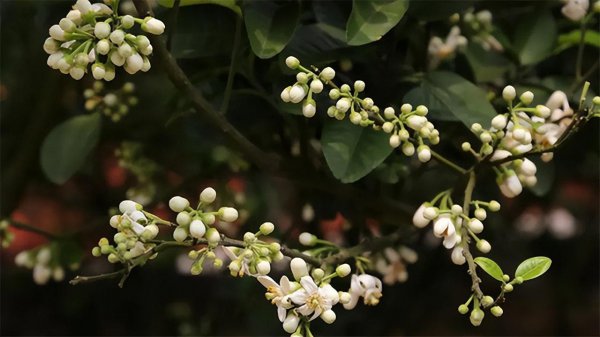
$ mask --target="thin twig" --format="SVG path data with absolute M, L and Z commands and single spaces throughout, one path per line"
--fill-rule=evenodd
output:
M 241 25 L 242 19 L 238 16 L 236 16 L 235 36 L 234 38 L 231 56 L 230 67 L 226 84 L 223 101 L 220 110 L 220 114 L 226 114 L 228 109 L 231 97 L 234 79 L 237 70 L 236 65 L 241 37 L 241 33 L 242 29 Z
M 467 262 L 468 266 L 468 273 L 470 274 L 472 282 L 472 291 L 474 291 L 476 295 L 480 300 L 484 295 L 479 285 L 481 281 L 477 274 L 476 269 L 476 265 L 473 256 L 470 251 L 469 245 L 470 239 L 468 233 L 467 225 L 465 222 L 461 230 L 463 254 Z M 476 180 L 476 176 L 474 171 L 469 171 L 469 179 L 466 186 L 464 194 L 463 212 L 468 215 L 473 191 L 475 186 Z

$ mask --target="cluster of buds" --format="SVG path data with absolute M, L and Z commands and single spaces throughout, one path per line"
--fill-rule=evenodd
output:
M 564 2 L 564 6 L 561 9 L 562 14 L 567 18 L 572 21 L 576 22 L 580 21 L 587 15 L 589 8 L 589 0 L 561 0 Z M 600 1 L 596 1 L 593 5 L 593 9 L 592 9 L 594 13 L 600 13 Z
M 487 253 L 492 249 L 490 244 L 487 240 L 481 239 L 476 235 L 482 233 L 484 226 L 482 222 L 487 216 L 486 208 L 494 213 L 500 209 L 500 204 L 494 200 L 487 202 L 477 200 L 471 202 L 476 207 L 472 217 L 464 212 L 463 207 L 457 204 L 453 204 L 448 191 L 444 191 L 437 196 L 430 202 L 426 202 L 421 205 L 413 215 L 413 223 L 416 227 L 423 228 L 433 221 L 433 235 L 439 238 L 443 238 L 443 244 L 445 248 L 452 249 L 451 259 L 456 265 L 461 265 L 466 262 L 463 252 L 463 246 L 459 244 L 463 241 L 463 233 L 467 234 L 475 240 L 477 249 L 483 253 Z
M 284 257 L 282 253 L 280 244 L 276 242 L 266 242 L 259 239 L 262 236 L 268 235 L 272 233 L 274 229 L 274 224 L 270 222 L 266 222 L 261 225 L 256 233 L 246 232 L 243 237 L 243 248 L 231 246 L 223 246 L 225 253 L 231 260 L 228 267 L 230 273 L 233 277 L 248 275 L 252 276 L 267 275 L 271 270 L 271 263 L 282 260 Z
M 12 233 L 9 229 L 10 224 L 9 220 L 3 219 L 4 220 L 0 220 L 0 238 L 1 246 L 4 248 L 8 248 L 14 239 L 14 233 Z
M 392 285 L 396 283 L 404 283 L 408 278 L 407 264 L 413 264 L 417 262 L 418 258 L 418 254 L 412 249 L 406 246 L 402 245 L 396 248 L 388 247 L 382 251 L 377 253 L 370 258 L 375 270 L 383 276 L 383 282 L 388 285 Z
M 381 281 L 375 277 L 367 274 L 353 275 L 350 288 L 348 292 L 337 291 L 330 283 L 334 277 L 347 277 L 352 270 L 348 264 L 338 265 L 334 272 L 328 274 L 322 268 L 315 268 L 311 270 L 304 260 L 300 258 L 295 258 L 290 261 L 290 266 L 293 277 L 293 282 L 287 276 L 283 276 L 278 283 L 268 276 L 257 276 L 258 281 L 268 290 L 264 297 L 277 307 L 278 318 L 283 324 L 283 329 L 295 337 L 313 335 L 310 331 L 310 322 L 318 317 L 328 324 L 333 323 L 336 319 L 336 315 L 332 308 L 340 302 L 347 310 L 354 309 L 360 297 L 364 297 L 364 303 L 368 305 L 375 305 L 379 303 L 382 287 Z
M 88 111 L 93 112 L 97 111 L 103 114 L 114 122 L 119 122 L 129 111 L 131 107 L 137 105 L 139 99 L 134 95 L 135 85 L 130 82 L 126 82 L 120 89 L 111 91 L 105 90 L 104 83 L 96 80 L 91 88 L 84 91 L 85 103 L 85 109 Z
M 476 296 L 472 296 L 463 304 L 458 307 L 458 312 L 463 315 L 469 313 L 469 305 L 473 302 L 472 308 L 470 311 L 470 321 L 473 326 L 480 326 L 485 316 L 485 313 L 483 309 L 489 308 L 493 316 L 498 317 L 503 316 L 503 310 L 500 306 L 496 305 L 493 297 L 485 295 L 479 300 Z M 512 292 L 512 284 L 505 284 L 505 289 L 511 288 L 510 289 Z M 506 293 L 510 291 L 505 290 Z
M 110 263 L 125 263 L 130 260 L 135 259 L 143 255 L 151 259 L 155 258 L 157 254 L 151 250 L 157 245 L 151 241 L 155 239 L 159 232 L 159 228 L 156 220 L 153 215 L 144 211 L 142 205 L 131 200 L 124 200 L 119 205 L 120 215 L 113 215 L 110 219 L 109 224 L 118 231 L 114 236 L 114 245 L 110 243 L 107 238 L 101 238 L 97 246 L 92 249 L 92 254 L 97 257 L 105 254 Z
M 145 205 L 149 204 L 153 200 L 156 193 L 156 185 L 153 178 L 159 170 L 158 164 L 152 160 L 144 156 L 143 151 L 143 144 L 136 142 L 130 142 L 126 141 L 121 143 L 120 147 L 115 150 L 115 154 L 118 159 L 119 166 L 129 171 L 135 176 L 137 183 L 136 185 L 127 189 L 126 194 L 128 198 L 140 204 Z
M 479 44 L 486 50 L 491 50 L 499 52 L 502 52 L 504 49 L 502 45 L 492 34 L 494 29 L 492 23 L 493 16 L 489 10 L 482 10 L 475 13 L 469 11 L 463 15 L 464 31 L 470 36 L 470 40 Z
M 216 192 L 213 188 L 209 187 L 203 190 L 200 195 L 200 200 L 196 209 L 193 209 L 187 199 L 180 196 L 176 196 L 170 199 L 169 204 L 170 209 L 177 213 L 176 220 L 177 226 L 173 233 L 173 238 L 178 242 L 182 242 L 191 237 L 193 239 L 205 239 L 210 247 L 213 248 L 217 246 L 221 240 L 221 236 L 218 230 L 215 226 L 217 220 L 227 223 L 232 223 L 237 220 L 239 215 L 237 210 L 232 207 L 222 207 L 217 211 L 211 211 L 211 204 L 215 201 L 217 196 Z
M 339 120 L 345 119 L 347 114 L 351 123 L 365 127 L 371 127 L 375 130 L 382 130 L 390 135 L 390 146 L 397 148 L 401 146 L 403 153 L 408 156 L 412 156 L 416 151 L 420 161 L 425 162 L 429 161 L 431 157 L 429 146 L 425 144 L 423 140 L 428 140 L 432 145 L 440 142 L 439 132 L 426 117 L 428 111 L 427 107 L 420 105 L 414 109 L 410 104 L 403 104 L 398 115 L 392 106 L 381 110 L 370 97 L 360 98 L 359 95 L 365 90 L 366 82 L 359 80 L 355 81 L 352 89 L 348 84 L 344 84 L 339 87 L 332 82 L 335 76 L 335 71 L 328 66 L 319 72 L 314 67 L 314 72 L 301 65 L 297 58 L 290 56 L 286 60 L 286 65 L 290 68 L 298 71 L 295 84 L 284 89 L 281 94 L 281 99 L 285 102 L 298 103 L 303 102 L 303 114 L 307 117 L 313 117 L 316 112 L 316 104 L 311 94 L 323 92 L 323 83 L 333 87 L 329 92 L 329 98 L 336 102 L 327 109 L 328 116 Z
M 49 32 L 50 37 L 45 40 L 43 48 L 49 55 L 47 63 L 51 68 L 59 70 L 77 80 L 81 79 L 88 70 L 89 64 L 94 78 L 98 80 L 112 81 L 115 76 L 115 67 L 121 66 L 130 74 L 134 74 L 141 70 L 146 73 L 151 67 L 148 56 L 152 54 L 153 48 L 148 38 L 142 34 L 136 36 L 128 31 L 138 23 L 142 30 L 150 34 L 159 35 L 164 32 L 165 26 L 163 22 L 152 17 L 141 19 L 130 15 L 118 16 L 118 0 L 106 0 L 102 3 L 92 3 L 88 0 L 77 0 L 73 8 L 59 23 L 50 27 Z
M 432 36 L 428 44 L 429 66 L 430 70 L 436 68 L 442 61 L 453 58 L 455 56 L 457 51 L 463 48 L 467 45 L 468 41 L 466 37 L 462 35 L 459 27 L 455 25 L 456 26 L 452 26 L 445 40 L 438 36 Z
M 66 272 L 60 262 L 60 254 L 58 245 L 47 244 L 28 251 L 23 251 L 16 255 L 15 260 L 15 265 L 31 269 L 33 269 L 33 279 L 36 284 L 41 285 L 46 284 L 51 279 L 57 282 L 63 281 Z M 78 265 L 71 265 L 70 269 L 76 269 Z
M 501 162 L 496 171 L 498 184 L 502 193 L 510 199 L 522 193 L 523 186 L 532 187 L 537 183 L 536 173 L 537 169 L 533 162 L 525 158 L 511 161 L 510 157 L 514 155 L 522 155 L 532 151 L 540 152 L 550 149 L 561 140 L 573 121 L 574 110 L 569 106 L 567 95 L 561 91 L 555 91 L 549 98 L 545 105 L 540 104 L 529 108 L 534 99 L 534 94 L 527 90 L 520 95 L 518 104 L 514 102 L 517 94 L 515 88 L 507 85 L 502 92 L 503 99 L 507 102 L 509 111 L 498 115 L 493 118 L 489 129 L 485 129 L 478 123 L 474 123 L 470 129 L 481 139 L 482 145 L 478 152 L 474 150 L 469 142 L 462 143 L 462 149 L 467 152 L 471 152 L 478 160 L 488 156 L 491 162 Z M 540 158 L 547 163 L 553 158 L 553 152 L 544 152 Z

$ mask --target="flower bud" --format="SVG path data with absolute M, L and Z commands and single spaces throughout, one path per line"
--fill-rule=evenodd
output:
M 305 90 L 301 85 L 296 84 L 291 87 L 289 94 L 290 96 L 290 101 L 293 103 L 298 103 L 302 101 L 306 95 L 306 91 Z
M 424 163 L 428 162 L 431 158 L 431 152 L 428 146 L 426 145 L 420 145 L 418 149 L 418 159 L 423 163 Z
M 84 68 L 81 66 L 75 66 L 71 68 L 70 67 L 69 73 L 72 78 L 76 80 L 80 80 L 85 74 L 85 68 Z
M 537 105 L 535 111 L 535 115 L 542 118 L 547 118 L 550 116 L 551 112 L 551 110 L 547 107 L 543 105 Z
M 508 198 L 514 198 L 522 192 L 522 187 L 521 183 L 516 175 L 511 171 L 507 176 L 498 178 L 497 182 L 502 193 Z
M 262 224 L 261 225 L 259 228 L 260 233 L 264 235 L 268 235 L 272 233 L 273 232 L 275 227 L 273 223 L 269 222 L 266 222 Z
M 406 114 L 411 112 L 413 108 L 411 104 L 406 104 L 408 103 L 401 105 L 401 113 Z
M 476 246 L 479 251 L 483 253 L 489 253 L 491 249 L 491 247 L 490 243 L 486 240 L 481 240 L 477 242 Z
M 289 67 L 291 69 L 296 69 L 300 65 L 300 61 L 295 57 L 294 56 L 290 56 L 286 58 L 285 62 L 288 68 Z
M 494 117 L 491 122 L 492 127 L 496 129 L 497 130 L 502 130 L 506 127 L 507 123 L 507 119 L 505 115 L 504 115 L 501 114 Z
M 329 91 L 329 98 L 333 100 L 337 100 L 340 96 L 340 92 L 339 90 L 334 88 Z
M 315 245 L 317 241 L 317 237 L 316 236 L 312 234 L 307 232 L 302 232 L 299 237 L 299 241 L 302 245 L 307 246 L 313 246 Z
M 348 98 L 344 97 L 344 98 L 339 99 L 336 104 L 336 109 L 341 112 L 344 113 L 348 111 L 350 107 L 351 103 L 351 100 Z
M 330 81 L 328 80 L 332 80 L 335 76 L 335 71 L 330 67 L 325 67 L 321 72 L 319 76 L 324 79 Z
M 425 117 L 416 115 L 411 115 L 413 116 L 409 116 L 406 120 L 407 125 L 414 130 L 419 130 L 425 126 L 427 122 L 427 120 Z
M 418 107 L 417 105 L 416 111 L 417 115 L 422 116 L 423 116 L 427 115 L 428 111 L 428 109 L 427 107 L 423 105 L 419 105 Z
M 176 220 L 177 224 L 181 225 L 182 226 L 187 226 L 191 223 L 192 219 L 188 212 L 181 212 L 177 214 Z
M 485 209 L 481 208 L 477 208 L 474 213 L 474 214 L 477 219 L 482 221 L 486 219 L 487 217 L 487 213 Z
M 494 299 L 490 296 L 484 296 L 481 300 L 481 304 L 483 307 L 487 307 L 494 303 Z
M 483 223 L 478 219 L 472 219 L 468 222 L 468 226 L 471 231 L 475 234 L 478 234 L 482 232 L 484 228 Z
M 184 198 L 179 196 L 175 196 L 170 199 L 169 204 L 169 208 L 175 212 L 181 212 L 185 210 L 190 204 L 188 200 Z
M 161 21 L 155 18 L 149 17 L 147 17 L 143 20 L 145 21 L 141 26 L 142 30 L 143 30 L 152 34 L 156 35 L 160 35 L 164 32 L 165 28 L 165 24 Z
M 600 96 L 595 96 L 592 101 L 594 105 L 600 105 Z M 600 5 L 600 2 L 597 2 L 595 3 Z
M 321 93 L 324 87 L 324 86 L 321 80 L 317 79 L 315 79 L 311 81 L 310 86 L 311 91 L 318 94 L 319 93 Z
M 426 217 L 425 216 L 425 211 L 432 207 L 428 207 L 429 203 L 423 203 L 417 210 L 414 214 L 413 217 L 413 223 L 416 227 L 421 228 L 422 228 L 428 225 L 431 219 Z
M 508 292 L 512 292 L 514 288 L 512 284 L 505 284 L 503 288 L 504 291 L 508 293 Z
M 473 123 L 471 126 L 471 130 L 476 133 L 477 133 L 481 132 L 482 128 L 481 124 L 477 123 Z
M 308 76 L 307 74 L 303 72 L 300 72 L 296 74 L 296 78 L 297 82 L 301 83 L 302 84 L 306 84 L 308 81 Z
M 110 35 L 111 31 L 111 29 L 110 24 L 109 24 L 105 22 L 97 22 L 94 28 L 94 34 L 98 39 L 102 39 L 106 38 Z
M 102 80 L 104 77 L 106 72 L 105 69 L 104 65 L 100 63 L 94 63 L 91 68 L 94 79 L 98 80 Z
M 202 221 L 198 219 L 194 219 L 190 224 L 189 230 L 190 234 L 193 238 L 199 239 L 203 237 L 206 232 L 206 227 Z
M 354 82 L 354 90 L 357 92 L 363 92 L 365 90 L 365 86 L 366 86 L 365 82 L 361 80 L 358 80 Z
M 303 259 L 299 258 L 293 258 L 290 263 L 290 267 L 293 275 L 296 280 L 299 280 L 304 276 L 308 275 L 308 269 L 306 263 Z
M 238 212 L 235 208 L 229 207 L 221 207 L 218 212 L 219 216 L 222 221 L 229 222 L 229 223 L 234 222 L 238 219 Z
M 485 314 L 481 309 L 477 308 L 476 308 L 471 311 L 470 320 L 471 324 L 474 326 L 479 326 L 483 320 L 485 315 Z
M 270 272 L 271 268 L 270 264 L 269 262 L 265 260 L 261 260 L 256 266 L 257 272 L 261 275 L 266 275 Z
M 383 131 L 387 133 L 391 133 L 394 129 L 394 127 L 393 123 L 389 122 L 385 122 L 382 127 Z
M 209 204 L 215 201 L 216 197 L 216 191 L 211 187 L 207 187 L 209 188 L 206 188 L 201 192 L 200 197 L 201 202 L 208 204 Z
M 402 145 L 402 150 L 403 154 L 407 156 L 411 156 L 414 154 L 415 150 L 415 148 L 413 144 L 409 142 L 407 142 Z
M 516 91 L 514 87 L 509 85 L 504 88 L 502 92 L 503 99 L 508 102 L 510 102 L 514 100 L 516 96 Z
M 175 229 L 173 233 L 173 238 L 178 242 L 182 242 L 186 239 L 188 235 L 187 230 L 183 227 L 180 226 Z
M 304 103 L 302 111 L 303 116 L 307 118 L 311 118 L 315 115 L 316 111 L 316 108 L 313 100 L 309 101 L 308 100 Z
M 352 301 L 352 297 L 348 292 L 344 292 L 340 291 L 339 293 L 338 291 L 339 297 L 339 301 L 341 304 L 345 304 L 350 303 L 351 299 Z
M 281 93 L 280 96 L 281 100 L 286 103 L 289 103 L 291 100 L 290 95 L 290 91 L 292 87 L 291 86 L 287 86 L 289 87 L 284 88 Z
M 328 324 L 332 324 L 336 319 L 336 315 L 334 311 L 330 309 L 325 311 L 320 315 L 320 316 L 323 321 Z
M 351 267 L 347 264 L 344 264 L 340 265 L 336 268 L 336 272 L 339 277 L 344 277 L 350 274 L 351 270 Z
M 498 306 L 495 306 L 491 308 L 490 311 L 495 317 L 499 317 L 503 315 L 503 310 L 502 308 Z
M 465 152 L 467 152 L 471 150 L 471 144 L 468 142 L 463 142 L 461 146 L 462 150 Z
M 458 312 L 463 315 L 467 313 L 469 310 L 468 306 L 464 304 L 461 304 L 458 308 Z
M 217 229 L 213 227 L 214 228 L 209 228 L 206 232 L 205 237 L 207 240 L 210 246 L 215 246 L 220 242 L 221 238 L 220 234 Z
M 298 327 L 300 320 L 298 316 L 290 310 L 289 312 L 283 323 L 283 328 L 286 332 L 291 334 L 295 332 Z
M 463 248 L 459 246 L 455 246 L 452 251 L 451 255 L 451 259 L 454 264 L 459 265 L 463 265 L 466 261 L 466 259 L 463 254 Z
M 528 105 L 531 104 L 534 98 L 534 94 L 530 91 L 527 91 L 520 95 L 520 100 L 524 105 Z

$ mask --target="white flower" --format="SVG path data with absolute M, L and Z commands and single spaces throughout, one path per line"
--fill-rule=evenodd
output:
M 510 198 L 514 198 L 522 192 L 522 187 L 521 183 L 515 174 L 516 173 L 512 172 L 507 175 L 498 179 L 497 182 L 501 191 L 506 197 Z
M 97 22 L 94 28 L 94 34 L 97 38 L 102 39 L 106 38 L 110 35 L 111 31 L 111 29 L 110 24 L 109 24 L 105 22 Z
M 88 13 L 88 12 L 93 10 L 93 8 L 91 2 L 88 0 L 77 0 L 76 4 L 72 6 L 74 10 L 78 10 L 80 13 L 81 14 L 79 15 Z
M 315 115 L 316 111 L 316 108 L 314 104 L 312 103 L 308 103 L 303 106 L 302 112 L 304 116 L 304 117 L 311 118 Z
M 300 280 L 301 288 L 290 295 L 292 302 L 299 306 L 296 310 L 297 313 L 307 317 L 311 316 L 310 320 L 312 321 L 323 313 L 329 310 L 339 301 L 339 297 L 338 293 L 331 285 L 327 284 L 319 288 L 310 276 L 303 276 Z
M 589 0 L 567 0 L 565 5 L 562 7 L 561 11 L 564 16 L 573 21 L 580 21 L 586 14 L 589 7 Z
M 459 246 L 456 246 L 453 250 L 451 254 L 451 258 L 452 262 L 458 265 L 461 265 L 465 263 L 467 261 L 466 260 L 463 254 L 463 248 Z
M 303 259 L 299 258 L 293 258 L 290 262 L 290 267 L 294 277 L 296 280 L 300 280 L 304 276 L 308 275 L 308 268 L 305 261 Z
M 199 239 L 203 237 L 206 232 L 206 227 L 202 221 L 198 219 L 196 219 L 191 222 L 189 229 L 190 235 L 195 238 Z
M 216 197 L 216 192 L 213 188 L 209 187 L 203 190 L 200 195 L 200 200 L 205 203 L 209 204 L 215 201 Z
M 155 18 L 149 17 L 147 17 L 141 27 L 145 31 L 155 35 L 159 35 L 163 33 L 165 29 L 165 24 L 161 21 Z
M 277 312 L 280 322 L 283 322 L 285 319 L 287 310 L 293 307 L 292 301 L 289 295 L 292 291 L 292 287 L 290 282 L 287 276 L 282 276 L 279 284 L 274 281 L 271 277 L 267 276 L 258 276 L 257 279 L 267 290 L 265 297 L 273 304 L 277 306 Z
M 222 221 L 228 222 L 230 223 L 236 221 L 238 217 L 238 212 L 235 208 L 229 207 L 221 207 L 218 212 Z
M 298 103 L 302 101 L 306 95 L 306 92 L 302 86 L 298 84 L 294 84 L 296 85 L 292 86 L 289 92 L 289 97 L 291 102 L 294 103 Z
M 129 74 L 134 74 L 138 72 L 138 71 L 142 69 L 144 62 L 140 54 L 139 53 L 135 53 L 126 58 L 126 62 L 124 68 Z
M 501 114 L 494 117 L 491 122 L 492 127 L 493 127 L 498 130 L 502 130 L 506 127 L 507 123 L 507 119 L 506 116 Z
M 315 93 L 317 93 L 317 94 L 322 92 L 324 86 L 323 85 L 322 81 L 321 81 L 318 79 L 313 79 L 315 80 L 311 81 L 310 86 L 311 90 Z
M 294 311 L 290 311 L 285 319 L 283 323 L 283 328 L 286 332 L 291 334 L 295 332 L 300 322 L 300 318 L 298 316 Z
M 174 196 L 176 197 L 172 197 L 169 201 L 169 208 L 175 212 L 181 212 L 185 210 L 190 204 L 188 200 L 184 198 L 179 196 Z
M 343 305 L 345 309 L 349 310 L 355 307 L 360 297 L 364 297 L 364 304 L 373 306 L 378 304 L 379 300 L 382 296 L 382 283 L 377 277 L 367 274 L 355 275 L 352 276 L 351 285 L 349 292 L 351 296 L 351 300 L 347 303 Z
M 336 109 L 343 113 L 347 112 L 349 109 L 351 104 L 351 100 L 348 98 L 345 97 L 340 99 L 336 102 Z
M 49 36 L 55 40 L 61 41 L 65 41 L 65 33 L 63 29 L 58 25 L 54 24 L 56 25 L 51 26 L 49 30 Z

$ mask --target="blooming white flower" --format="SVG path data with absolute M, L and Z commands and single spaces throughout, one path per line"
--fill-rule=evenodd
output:
M 257 279 L 267 290 L 265 297 L 273 304 L 277 306 L 277 312 L 280 322 L 284 321 L 286 317 L 287 310 L 292 308 L 293 304 L 291 299 L 289 295 L 293 292 L 292 285 L 287 276 L 282 276 L 278 285 L 271 277 L 267 276 L 258 276 Z
M 345 309 L 350 310 L 355 307 L 360 297 L 364 297 L 364 304 L 373 306 L 378 304 L 379 300 L 382 296 L 382 282 L 377 277 L 367 274 L 355 275 L 352 276 L 349 292 L 351 298 L 349 302 L 344 304 L 343 305 Z
M 329 310 L 339 301 L 339 297 L 338 293 L 331 285 L 327 284 L 320 287 L 319 288 L 311 277 L 307 275 L 302 277 L 300 280 L 301 288 L 290 295 L 290 297 L 293 303 L 299 306 L 296 310 L 296 312 L 304 316 L 309 317 L 311 321 L 318 317 Z

